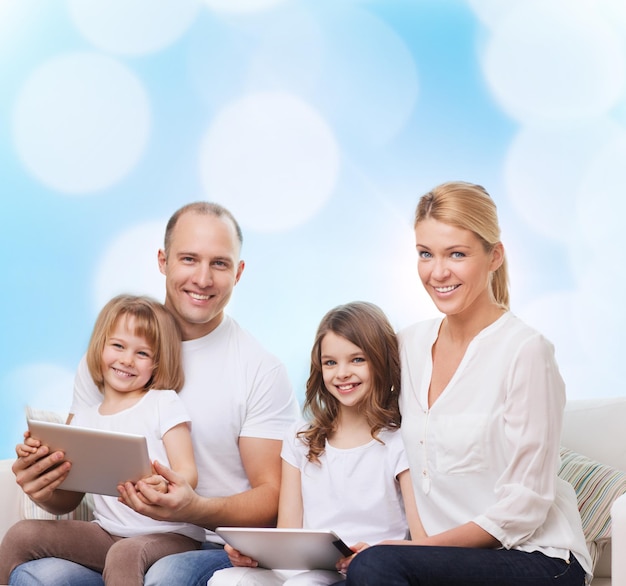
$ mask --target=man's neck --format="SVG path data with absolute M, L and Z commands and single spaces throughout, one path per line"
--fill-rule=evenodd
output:
M 223 312 L 208 322 L 199 324 L 192 323 L 185 321 L 177 320 L 182 333 L 182 341 L 188 341 L 201 338 L 213 332 L 224 320 L 224 314 Z

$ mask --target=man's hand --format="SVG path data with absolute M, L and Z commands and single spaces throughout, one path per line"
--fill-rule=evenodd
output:
M 135 484 L 128 482 L 117 487 L 121 496 L 117 499 L 139 513 L 157 520 L 194 523 L 190 516 L 190 510 L 198 497 L 194 490 L 184 478 L 158 462 L 154 462 L 154 471 L 167 482 L 167 492 L 162 492 L 151 483 L 141 479 Z
M 50 454 L 48 446 L 42 445 L 40 441 L 31 437 L 28 431 L 24 434 L 25 442 L 16 446 L 17 460 L 13 463 L 12 470 L 16 477 L 16 482 L 29 497 L 37 503 L 42 504 L 50 500 L 55 490 L 65 479 L 71 467 L 70 462 L 64 462 L 64 452 L 57 451 Z
M 83 498 L 83 493 L 66 491 L 57 489 L 65 479 L 71 468 L 71 463 L 64 460 L 64 453 L 60 451 L 50 452 L 48 446 L 43 445 L 27 431 L 24 435 L 25 442 L 16 446 L 17 458 L 12 467 L 17 483 L 32 500 L 50 513 L 57 514 L 67 513 L 75 509 Z

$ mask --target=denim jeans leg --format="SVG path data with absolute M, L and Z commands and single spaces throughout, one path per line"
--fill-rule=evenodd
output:
M 22 564 L 13 570 L 9 579 L 9 585 L 14 586 L 104 586 L 104 582 L 101 574 L 73 562 L 56 558 L 43 558 Z
M 186 552 L 167 556 L 154 563 L 145 575 L 144 586 L 170 586 L 175 583 L 187 586 L 205 586 L 214 572 L 231 566 L 228 556 L 221 545 L 206 542 L 201 550 Z
M 573 555 L 569 561 L 549 557 L 539 552 L 528 553 L 516 550 L 496 549 L 479 549 L 448 547 L 404 546 L 387 546 L 383 545 L 369 548 L 358 554 L 349 565 L 346 586 L 441 586 L 584 586 L 585 572 Z

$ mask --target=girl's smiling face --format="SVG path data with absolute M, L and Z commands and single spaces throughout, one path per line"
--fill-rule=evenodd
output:
M 341 406 L 349 408 L 357 406 L 371 391 L 371 380 L 369 364 L 362 350 L 357 346 L 345 338 L 330 331 L 321 340 L 321 355 L 322 375 L 326 389 L 338 400 Z
M 471 231 L 429 218 L 418 222 L 415 228 L 416 245 L 418 256 L 418 273 L 423 285 L 439 310 L 446 315 L 462 315 L 467 311 L 495 303 L 491 291 L 491 275 L 503 262 L 503 248 L 500 243 L 496 244 L 491 251 L 487 251 L 479 238 Z
M 145 338 L 135 334 L 135 318 L 131 316 L 123 316 L 117 320 L 115 326 L 106 340 L 102 355 L 102 368 L 105 394 L 108 391 L 127 394 L 135 392 L 143 393 L 153 374 L 154 368 L 153 350 Z

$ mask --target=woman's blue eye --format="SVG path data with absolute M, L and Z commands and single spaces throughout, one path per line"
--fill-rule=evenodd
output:
M 363 357 L 356 357 L 352 360 L 355 362 L 360 363 L 366 362 L 366 359 Z
M 458 252 L 453 252 L 451 256 L 454 258 L 464 258 L 465 256 L 465 254 L 457 251 Z
M 418 254 L 419 258 L 423 258 L 426 259 L 431 257 L 431 254 L 427 251 L 418 251 Z
M 332 366 L 336 365 L 336 362 L 333 360 L 327 360 L 322 364 L 325 366 Z

